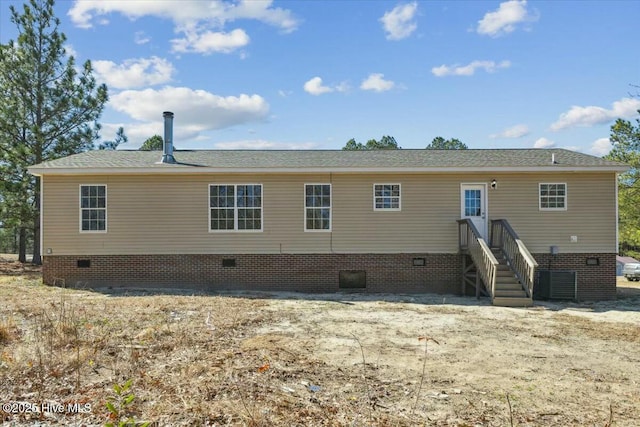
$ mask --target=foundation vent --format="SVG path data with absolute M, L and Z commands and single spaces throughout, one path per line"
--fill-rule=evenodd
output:
M 339 273 L 339 289 L 366 289 L 366 271 L 360 270 L 341 270 Z

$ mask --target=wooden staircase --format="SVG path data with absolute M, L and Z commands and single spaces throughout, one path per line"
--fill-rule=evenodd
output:
M 462 287 L 463 293 L 469 285 L 474 286 L 477 298 L 482 294 L 488 295 L 491 299 L 493 305 L 511 307 L 528 307 L 533 305 L 533 292 L 534 274 L 538 264 L 506 220 L 491 220 L 491 228 L 490 245 L 483 239 L 472 222 L 467 219 L 458 220 L 459 228 L 459 244 L 460 252 L 463 256 L 463 280 Z
M 511 307 L 528 307 L 533 305 L 533 300 L 527 293 L 523 286 L 518 279 L 513 269 L 511 268 L 505 255 L 501 248 L 491 248 L 492 252 L 498 262 L 495 287 L 493 298 L 492 305 Z

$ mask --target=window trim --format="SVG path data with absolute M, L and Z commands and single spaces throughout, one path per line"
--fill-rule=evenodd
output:
M 264 186 L 260 183 L 237 183 L 233 184 L 229 183 L 209 183 L 207 187 L 207 198 L 208 220 L 208 229 L 209 233 L 258 233 L 264 231 Z M 237 186 L 259 186 L 261 189 L 260 221 L 261 229 L 238 229 Z M 211 186 L 234 186 L 234 229 L 226 229 L 220 230 L 211 228 L 211 213 L 213 208 L 211 206 Z
M 402 207 L 402 189 L 400 183 L 374 183 L 372 188 L 373 190 L 373 210 L 377 212 L 400 212 Z M 380 186 L 380 185 L 384 186 L 385 185 L 395 186 L 396 184 L 399 188 L 398 203 L 398 208 L 376 208 L 376 186 Z M 392 198 L 395 196 L 388 196 Z M 379 197 L 385 197 L 384 195 Z
M 93 183 L 95 184 L 79 184 L 79 196 L 78 200 L 79 218 L 79 232 L 83 234 L 103 234 L 108 232 L 108 191 L 107 184 Z M 82 208 L 82 187 L 97 187 L 99 186 L 103 186 L 105 190 L 105 208 Z M 83 220 L 82 216 L 83 210 L 87 209 L 93 209 L 97 210 L 104 209 L 105 217 L 105 230 L 83 230 Z
M 546 211 L 568 211 L 568 186 L 566 182 L 543 182 L 538 184 L 538 193 L 539 211 L 545 212 Z M 560 208 L 556 207 L 552 208 L 546 207 L 542 207 L 542 196 L 541 192 L 542 188 L 542 185 L 564 185 L 564 207 Z
M 318 232 L 332 232 L 333 220 L 333 200 L 332 202 L 333 194 L 332 183 L 316 183 L 304 183 L 303 188 L 303 214 L 304 220 L 303 224 L 304 228 L 304 232 L 309 232 L 313 233 Z M 330 193 L 329 196 L 329 229 L 307 229 L 307 217 L 306 194 L 306 187 L 311 185 L 328 185 Z M 322 208 L 315 208 L 311 207 L 310 209 L 324 209 Z

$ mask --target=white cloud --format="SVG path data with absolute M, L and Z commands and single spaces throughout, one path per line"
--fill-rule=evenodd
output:
M 414 1 L 415 2 L 397 6 L 390 11 L 386 12 L 380 20 L 386 33 L 386 38 L 389 40 L 400 40 L 410 36 L 417 28 L 417 25 L 414 19 L 417 12 L 418 3 Z
M 640 108 L 640 99 L 632 98 L 624 98 L 613 103 L 612 108 L 608 110 L 604 108 L 595 106 L 588 106 L 584 107 L 578 106 L 572 106 L 569 111 L 561 114 L 558 120 L 551 125 L 551 130 L 556 131 L 573 127 L 587 127 L 610 122 L 618 118 L 630 118 L 635 116 Z
M 350 86 L 348 82 L 344 81 L 346 82 L 342 82 L 334 86 L 335 91 L 340 92 L 342 93 L 347 92 L 350 90 Z
M 395 82 L 388 80 L 384 80 L 384 75 L 380 73 L 372 73 L 364 80 L 362 82 L 359 89 L 366 90 L 370 90 L 378 92 L 388 91 L 395 87 Z
M 157 133 L 162 134 L 162 111 L 172 111 L 175 115 L 175 124 L 176 140 L 196 138 L 201 132 L 229 127 L 240 124 L 264 120 L 269 114 L 269 105 L 260 95 L 244 95 L 223 97 L 203 90 L 195 90 L 184 87 L 173 87 L 169 86 L 161 89 L 127 90 L 114 95 L 110 99 L 109 106 L 115 110 L 127 114 L 135 120 L 141 122 L 125 126 L 125 132 L 134 137 L 141 135 L 146 135 L 143 140 Z
M 83 28 L 91 28 L 95 18 L 113 13 L 120 13 L 133 20 L 146 16 L 152 16 L 172 20 L 178 28 L 192 27 L 201 24 L 223 27 L 227 22 L 245 19 L 260 21 L 279 28 L 286 32 L 294 31 L 300 23 L 289 10 L 272 7 L 273 0 L 262 1 L 244 0 L 233 2 L 194 0 L 134 1 L 76 0 L 68 13 L 73 23 L 77 26 Z
M 147 43 L 151 41 L 150 37 L 146 35 L 144 31 L 137 31 L 134 35 L 134 42 L 139 45 L 142 45 Z
M 603 156 L 607 154 L 611 151 L 612 147 L 611 143 L 609 138 L 600 138 L 593 142 L 589 150 L 591 154 L 598 156 Z
M 491 138 L 519 138 L 529 134 L 530 131 L 527 125 L 523 124 L 519 124 L 506 129 L 499 133 L 490 135 Z
M 499 69 L 511 67 L 511 61 L 505 60 L 498 63 L 491 61 L 484 61 L 476 60 L 464 66 L 456 65 L 450 65 L 452 66 L 442 65 L 438 67 L 433 67 L 431 71 L 436 77 L 441 77 L 454 75 L 455 76 L 470 76 L 474 74 L 477 69 L 482 69 L 489 73 L 493 73 Z
M 534 142 L 533 148 L 551 148 L 556 147 L 557 144 L 555 142 L 543 137 L 544 138 L 540 138 Z
M 477 31 L 479 34 L 488 35 L 492 37 L 497 37 L 514 31 L 519 24 L 537 21 L 539 17 L 527 10 L 527 0 L 510 0 L 500 4 L 499 8 L 495 11 L 486 13 L 482 19 L 478 22 Z
M 154 56 L 150 58 L 127 59 L 121 64 L 117 64 L 111 61 L 98 60 L 93 62 L 93 66 L 97 79 L 105 83 L 109 86 L 119 89 L 128 89 L 152 85 L 164 84 L 170 81 L 175 70 L 172 64 L 165 59 Z
M 150 16 L 173 21 L 174 25 L 174 32 L 185 35 L 172 41 L 176 52 L 210 53 L 215 52 L 228 52 L 248 43 L 249 39 L 244 30 L 237 29 L 228 33 L 222 30 L 230 22 L 241 20 L 255 20 L 279 28 L 282 32 L 289 33 L 297 29 L 299 21 L 289 10 L 273 7 L 272 0 L 257 1 L 253 0 L 242 0 L 231 2 L 224 1 L 184 0 L 137 1 L 76 0 L 67 14 L 76 26 L 83 28 L 90 28 L 104 16 L 114 13 L 119 13 L 133 20 L 146 16 Z M 146 40 L 143 36 L 140 40 Z
M 219 53 L 230 53 L 237 49 L 245 46 L 249 44 L 250 38 L 244 30 L 240 29 L 235 29 L 228 33 L 207 31 L 199 33 L 190 31 L 185 32 L 185 37 L 171 40 L 173 52 L 184 53 L 200 53 L 204 54 Z
M 243 140 L 237 141 L 218 142 L 214 144 L 216 149 L 249 149 L 272 150 L 301 150 L 317 148 L 318 144 L 313 142 L 295 143 L 289 143 L 260 140 Z
M 304 90 L 309 93 L 313 95 L 319 95 L 333 91 L 332 87 L 324 86 L 322 84 L 322 79 L 316 76 L 304 83 Z
M 336 92 L 345 92 L 349 91 L 350 87 L 347 82 L 343 82 L 339 84 L 330 86 L 323 85 L 323 79 L 317 76 L 312 78 L 305 83 L 303 87 L 305 91 L 315 96 L 320 95 L 325 93 Z

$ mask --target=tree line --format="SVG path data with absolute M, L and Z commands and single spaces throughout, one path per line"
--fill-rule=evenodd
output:
M 620 254 L 640 259 L 640 118 L 636 118 L 634 122 L 628 120 L 618 119 L 611 127 L 610 140 L 613 146 L 609 154 L 605 155 L 606 159 L 622 162 L 630 166 L 630 170 L 618 176 L 618 210 Z M 640 117 L 640 109 L 638 113 Z
M 354 139 L 350 139 L 342 149 L 346 151 L 371 150 L 401 149 L 394 137 L 386 135 L 379 140 L 373 139 L 368 140 L 365 144 L 358 142 Z M 439 136 L 434 138 L 430 144 L 425 147 L 425 149 L 441 150 L 444 149 L 468 149 L 467 145 L 455 138 L 447 139 Z
M 0 164 L 0 251 L 18 252 L 20 261 L 26 262 L 26 252 L 31 251 L 33 264 L 41 264 L 40 232 L 40 179 L 27 173 L 27 168 L 32 165 L 93 149 L 112 150 L 129 141 L 122 126 L 118 129 L 114 138 L 96 145 L 100 137 L 99 119 L 109 98 L 107 85 L 97 83 L 93 75 L 91 61 L 86 61 L 79 67 L 65 49 L 66 37 L 59 29 L 60 21 L 54 14 L 54 0 L 30 0 L 19 10 L 10 5 L 10 20 L 17 27 L 18 38 L 0 46 Z M 619 182 L 620 239 L 622 253 L 640 257 L 640 118 L 634 123 L 619 118 L 611 128 L 612 151 L 605 157 L 631 165 L 631 171 L 620 175 Z M 342 150 L 364 150 L 401 149 L 394 137 L 386 135 L 379 140 L 372 139 L 363 144 L 351 138 Z M 467 149 L 467 145 L 454 138 L 435 137 L 424 149 Z M 163 140 L 160 135 L 153 135 L 142 144 L 141 150 L 162 150 Z

